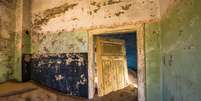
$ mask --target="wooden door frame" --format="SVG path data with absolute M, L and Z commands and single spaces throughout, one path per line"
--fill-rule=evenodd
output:
M 137 38 L 137 55 L 138 73 L 137 71 L 138 79 L 138 101 L 145 101 L 145 63 L 144 46 L 144 24 L 136 24 L 134 25 L 127 25 L 115 27 L 106 28 L 94 29 L 88 31 L 88 79 L 89 83 L 88 86 L 89 95 L 89 99 L 92 99 L 94 95 L 95 90 L 94 73 L 94 52 L 95 54 L 94 47 L 94 35 L 95 35 L 110 34 L 120 33 L 125 34 L 122 32 L 136 32 Z

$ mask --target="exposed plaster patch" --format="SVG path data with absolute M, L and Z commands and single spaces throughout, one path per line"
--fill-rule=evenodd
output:
M 48 33 L 55 33 L 59 32 L 63 30 L 66 32 L 75 31 L 79 29 L 85 29 L 83 30 L 95 28 L 106 27 L 116 26 L 123 25 L 127 23 L 134 23 L 138 21 L 143 21 L 157 18 L 160 14 L 157 12 L 159 8 L 157 4 L 157 0 L 146 1 L 145 0 L 143 5 L 141 0 L 134 1 L 130 0 L 121 1 L 123 0 L 104 0 L 106 1 L 98 0 L 86 0 L 88 1 L 83 1 L 79 2 L 79 3 L 75 9 L 67 11 L 63 14 L 55 14 L 59 16 L 56 16 L 51 18 L 47 20 L 44 19 L 44 24 L 37 25 L 36 22 L 34 25 L 34 19 L 42 19 L 47 17 L 42 13 L 47 11 L 41 10 L 41 12 L 40 13 L 40 8 L 37 8 L 38 12 L 33 13 L 33 33 L 41 34 Z M 57 5 L 57 7 L 55 7 L 56 5 L 53 6 L 56 8 L 60 8 L 60 5 Z M 76 3 L 78 2 L 76 1 L 72 2 L 71 3 L 71 4 Z M 36 4 L 33 5 L 35 9 L 37 5 Z M 45 8 L 49 8 L 47 3 Z M 37 14 L 38 15 L 40 16 L 37 18 Z M 140 11 L 143 9 L 143 12 Z M 47 2 L 49 1 L 45 1 L 43 2 Z

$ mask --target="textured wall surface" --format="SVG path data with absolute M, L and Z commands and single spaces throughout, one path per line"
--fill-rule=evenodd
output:
M 147 101 L 160 101 L 160 95 L 161 97 L 160 90 L 160 57 L 161 57 L 160 40 L 161 35 L 160 28 L 160 23 L 158 22 L 154 23 L 145 24 L 145 56 L 146 74 L 146 97 Z
M 13 71 L 13 67 L 14 53 L 14 45 L 15 27 L 15 1 L 13 0 L 1 0 L 0 3 L 0 82 L 2 82 L 11 78 L 14 78 L 12 77 Z
M 40 83 L 45 85 L 49 87 L 57 90 L 67 94 L 77 96 L 88 97 L 88 68 L 87 70 L 88 65 L 87 58 L 88 54 L 86 53 L 81 53 L 75 54 L 77 53 L 71 53 L 67 54 L 63 53 L 64 54 L 49 54 L 37 55 L 33 55 L 32 61 L 32 65 L 31 76 L 32 80 L 39 81 Z
M 201 70 L 200 65 L 201 55 L 201 27 L 200 29 L 201 23 L 201 9 L 200 4 L 201 6 L 201 1 L 199 0 L 177 0 L 174 5 L 162 19 L 161 23 L 162 37 L 161 36 L 162 42 L 162 77 L 163 83 L 162 92 L 163 96 L 162 101 L 200 101 L 201 97 L 201 92 L 200 94 L 201 89 L 200 84 L 201 86 L 201 80 L 200 76 Z
M 138 21 L 142 21 L 144 22 L 156 19 L 158 19 L 160 15 L 159 8 L 159 1 L 157 0 L 142 1 L 140 0 L 103 0 L 105 1 L 99 0 L 81 0 L 83 1 L 75 0 L 59 0 L 56 2 L 53 0 L 32 0 L 32 25 L 33 23 L 32 30 L 32 43 L 33 43 L 32 47 L 33 53 L 55 52 L 56 51 L 55 47 L 60 48 L 62 47 L 57 47 L 58 39 L 65 39 L 65 42 L 73 37 L 74 33 L 66 33 L 71 31 L 80 30 L 85 30 L 93 28 L 102 27 L 113 27 L 125 24 L 130 24 L 135 23 Z M 80 35 L 74 35 L 80 38 L 81 43 L 84 43 L 87 37 L 84 33 L 77 33 Z M 56 50 L 61 51 L 70 50 L 65 47 L 67 43 L 61 42 L 60 41 L 60 45 L 65 49 L 58 49 Z M 51 42 L 56 45 L 46 44 Z M 49 46 L 53 46 L 55 48 L 50 49 Z M 54 38 L 59 36 L 61 34 L 61 38 Z
M 57 32 L 64 30 L 65 31 L 71 31 L 79 29 L 86 29 L 107 26 L 114 26 L 126 24 L 134 23 L 137 21 L 147 21 L 155 19 L 158 19 L 160 15 L 159 6 L 159 1 L 157 0 L 148 0 L 144 1 L 140 0 L 81 0 L 83 1 L 77 0 L 59 0 L 55 3 L 54 0 L 43 0 L 41 3 L 41 0 L 33 0 L 32 3 L 32 12 L 33 18 L 32 22 L 34 26 L 33 27 L 34 31 L 42 33 Z
M 32 54 L 51 53 L 66 53 L 70 52 L 75 53 L 83 52 L 88 52 L 87 48 L 87 44 L 88 44 L 86 40 L 88 40 L 86 30 L 90 29 L 108 27 L 114 27 L 122 25 L 134 24 L 137 22 L 147 22 L 159 19 L 160 15 L 159 0 L 80 0 L 57 0 L 57 3 L 53 0 L 32 0 L 32 31 L 31 35 L 32 39 Z M 82 31 L 82 29 L 84 33 L 80 33 L 76 34 L 76 31 Z M 75 37 L 79 37 L 79 39 Z
M 165 15 L 165 13 L 166 15 L 168 10 L 171 6 L 172 5 L 174 4 L 174 0 L 159 0 L 160 6 L 160 13 L 161 17 Z
M 15 22 L 12 22 L 16 24 L 15 31 L 15 40 L 14 47 L 15 45 L 14 54 L 15 52 L 14 59 L 14 73 L 13 75 L 15 80 L 20 81 L 22 81 L 22 62 L 21 64 L 22 60 L 23 54 L 29 54 L 31 50 L 31 37 L 30 33 L 31 25 L 31 13 L 30 0 L 14 0 L 16 1 L 15 18 L 16 18 Z
M 58 33 L 52 33 L 42 34 L 39 36 L 36 34 L 33 35 L 32 46 L 32 53 L 36 54 L 47 53 L 75 53 L 86 52 L 88 51 L 87 44 L 88 46 L 88 42 L 87 33 L 85 32 L 62 32 Z

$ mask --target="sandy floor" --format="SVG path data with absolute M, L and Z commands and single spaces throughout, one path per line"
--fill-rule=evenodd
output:
M 44 87 L 30 83 L 24 84 L 22 84 L 22 86 L 18 85 L 14 87 L 13 85 L 8 83 L 8 85 L 4 84 L 3 83 L 3 87 L 1 83 L 0 88 L 0 94 L 5 92 L 11 94 L 7 94 L 3 97 L 0 97 L 0 101 L 137 101 L 137 89 L 132 86 L 130 86 L 121 90 L 114 92 L 111 93 L 105 96 L 101 97 L 93 97 L 95 98 L 90 100 L 83 98 L 79 97 L 75 97 L 62 94 L 63 93 L 56 92 Z M 17 92 L 13 93 L 7 92 L 6 87 L 8 90 L 9 91 L 16 88 L 20 88 L 20 87 L 24 88 L 23 86 L 28 86 L 28 91 L 23 89 L 24 92 Z M 33 89 L 31 88 L 35 88 L 36 86 L 36 89 Z M 9 88 L 11 89 L 8 89 Z

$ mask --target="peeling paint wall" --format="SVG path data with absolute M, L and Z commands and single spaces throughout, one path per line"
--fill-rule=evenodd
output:
M 38 81 L 39 82 L 49 87 L 67 94 L 77 96 L 88 97 L 88 58 L 87 60 L 88 54 L 86 53 L 78 53 L 80 54 L 72 53 L 65 53 L 57 54 L 59 53 L 55 54 L 47 54 L 37 55 L 33 55 L 32 60 L 32 71 L 31 76 L 32 80 Z
M 85 54 L 88 50 L 87 46 L 88 46 L 87 32 L 61 32 L 57 33 L 53 33 L 41 34 L 39 36 L 36 34 L 32 34 L 32 53 L 36 54 L 49 53 L 78 53 L 85 52 Z
M 32 40 L 31 53 L 35 55 L 48 54 L 52 53 L 56 54 L 65 53 L 74 53 L 78 54 L 81 52 L 88 53 L 88 43 L 87 41 L 88 39 L 86 30 L 98 28 L 111 27 L 116 27 L 118 26 L 135 24 L 137 22 L 146 23 L 150 21 L 157 20 L 159 19 L 160 15 L 159 0 L 57 0 L 57 2 L 54 0 L 32 0 L 32 27 L 31 38 Z
M 1 0 L 0 3 L 0 82 L 3 82 L 12 78 L 13 71 L 14 65 L 13 67 L 14 55 L 14 45 L 15 27 L 15 1 L 13 0 Z
M 160 15 L 159 8 L 159 1 L 157 0 L 148 0 L 144 1 L 140 0 L 81 0 L 83 1 L 77 0 L 59 0 L 55 3 L 54 0 L 43 0 L 41 3 L 41 0 L 32 0 L 32 13 L 33 17 L 32 22 L 34 26 L 33 25 L 33 30 L 38 33 L 56 33 L 61 31 L 65 31 L 67 32 L 79 29 L 88 29 L 100 27 L 116 26 L 125 24 L 129 24 L 134 23 L 138 21 L 147 21 L 155 19 L 158 19 Z
M 77 96 L 88 97 L 88 52 L 88 44 L 87 33 L 85 32 L 61 32 L 57 33 L 50 33 L 44 34 L 37 38 L 41 38 L 39 42 L 34 39 L 36 38 L 32 33 L 32 42 L 33 40 L 32 46 L 33 48 L 32 53 L 33 55 L 31 63 L 31 79 L 39 82 L 49 87 L 67 94 Z
M 77 0 L 59 0 L 56 2 L 53 0 L 32 0 L 32 22 L 33 26 L 32 27 L 32 43 L 35 45 L 32 45 L 32 53 L 36 53 L 52 52 L 56 52 L 56 50 L 48 49 L 51 46 L 58 48 L 62 48 L 56 45 L 50 45 L 46 43 L 57 43 L 59 38 L 53 39 L 56 37 L 63 36 L 62 39 L 71 39 L 72 34 L 76 33 L 66 33 L 69 32 L 79 30 L 85 30 L 93 28 L 104 27 L 113 27 L 125 24 L 130 24 L 135 23 L 138 21 L 142 21 L 144 22 L 156 19 L 158 19 L 160 15 L 159 8 L 159 4 L 158 0 L 151 0 L 147 1 L 135 0 L 136 1 L 130 0 L 123 1 L 121 0 L 104 0 L 106 1 L 98 0 L 100 1 L 94 0 L 81 0 L 83 1 Z M 64 49 L 58 49 L 59 52 L 63 51 L 70 50 L 65 47 L 66 43 L 62 42 L 65 44 L 59 44 L 64 46 Z M 79 36 L 82 41 L 83 37 L 86 41 L 86 35 L 81 35 L 81 33 L 77 33 L 80 34 L 74 36 Z
M 161 35 L 162 43 L 162 56 L 161 60 L 162 64 L 161 66 L 162 72 L 162 92 L 163 96 L 162 97 L 162 101 L 200 101 L 201 97 L 200 90 L 201 92 L 201 86 L 200 88 L 201 82 L 200 74 L 201 72 L 200 64 L 201 58 L 201 27 L 200 29 L 201 23 L 201 9 L 200 4 L 201 6 L 201 1 L 199 0 L 176 0 L 173 6 L 169 9 L 167 14 L 162 18 L 161 25 L 162 37 Z

